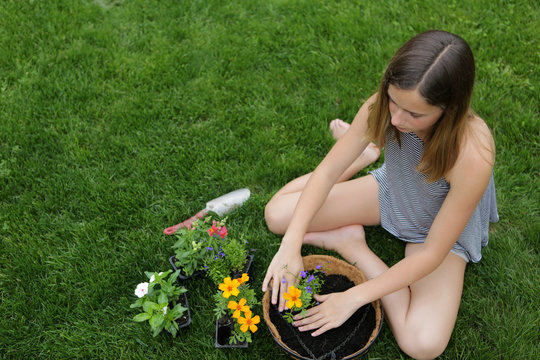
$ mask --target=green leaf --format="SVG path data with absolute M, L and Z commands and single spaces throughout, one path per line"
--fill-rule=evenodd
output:
M 141 307 L 143 303 L 143 299 L 141 298 L 140 297 L 137 301 L 130 305 L 130 308 L 136 308 Z
M 141 313 L 134 316 L 133 321 L 140 322 L 147 320 L 151 318 L 151 315 L 148 313 Z
M 163 291 L 162 291 L 159 296 L 158 298 L 158 302 L 161 304 L 167 304 L 169 301 L 167 296 L 165 292 Z
M 163 326 L 162 325 L 153 329 L 153 337 L 155 337 L 163 330 Z
M 153 330 L 154 329 L 158 328 L 163 325 L 164 319 L 163 313 L 156 312 L 150 319 L 149 322 Z
M 178 331 L 176 322 L 173 322 L 166 328 L 168 332 L 172 334 L 173 337 L 176 337 Z
M 170 285 L 171 284 L 173 284 L 177 279 L 180 273 L 180 270 L 178 270 L 174 272 L 169 278 Z
M 162 291 L 166 293 L 171 293 L 174 288 L 174 285 L 170 285 L 169 283 L 164 283 L 162 287 Z
M 187 311 L 187 308 L 184 307 L 180 304 L 178 304 L 171 310 L 173 314 L 173 318 L 175 319 L 179 317 L 186 311 Z
M 159 308 L 158 306 L 159 305 L 154 302 L 150 301 L 147 301 L 143 303 L 143 310 L 146 312 L 152 313 L 152 310 L 155 310 Z

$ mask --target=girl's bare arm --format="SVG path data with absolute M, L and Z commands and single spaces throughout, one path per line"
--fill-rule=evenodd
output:
M 326 199 L 330 190 L 340 176 L 364 150 L 370 142 L 365 136 L 367 125 L 368 108 L 374 99 L 374 95 L 364 103 L 356 115 L 349 129 L 336 143 L 312 174 L 299 199 L 288 228 L 282 240 L 281 246 L 270 264 L 263 282 L 262 290 L 267 291 L 270 280 L 274 280 L 272 286 L 272 303 L 276 305 L 278 297 L 280 301 L 279 307 L 281 311 L 284 306 L 284 299 L 279 294 L 285 292 L 289 285 L 294 284 L 295 276 L 303 269 L 300 252 L 303 239 L 311 221 Z

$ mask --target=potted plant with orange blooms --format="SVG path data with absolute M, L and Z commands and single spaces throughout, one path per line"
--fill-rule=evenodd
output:
M 254 290 L 248 285 L 249 278 L 248 274 L 244 273 L 241 278 L 233 279 L 229 277 L 224 278 L 222 283 L 218 286 L 219 290 L 214 296 L 216 306 L 214 310 L 216 317 L 216 333 L 215 348 L 228 348 L 232 347 L 243 348 L 247 347 L 248 343 L 252 342 L 252 334 L 258 330 L 257 324 L 260 322 L 260 315 L 253 315 L 253 307 L 260 304 L 256 298 Z

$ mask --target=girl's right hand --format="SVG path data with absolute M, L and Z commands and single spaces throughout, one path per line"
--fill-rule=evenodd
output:
M 301 254 L 287 249 L 282 245 L 274 257 L 269 266 L 263 282 L 262 289 L 263 293 L 267 291 L 271 280 L 273 280 L 271 292 L 271 301 L 275 306 L 279 296 L 279 302 L 278 309 L 280 312 L 284 310 L 285 306 L 285 300 L 282 295 L 287 292 L 288 287 L 294 285 L 298 275 L 303 269 L 303 264 Z

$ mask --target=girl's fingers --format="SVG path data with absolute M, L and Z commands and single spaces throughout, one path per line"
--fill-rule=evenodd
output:
M 309 309 L 307 311 L 305 315 L 305 318 L 308 318 L 320 312 L 320 305 L 327 299 L 329 295 L 320 295 L 314 294 L 314 299 L 319 302 L 320 302 L 320 304 Z M 304 316 L 299 314 L 294 317 L 295 320 L 299 320 L 304 318 Z
M 318 336 L 331 329 L 335 327 L 330 324 L 331 323 L 327 323 L 324 325 L 319 329 L 311 334 L 314 337 Z
M 271 278 L 271 275 L 267 272 L 263 281 L 262 286 L 262 292 L 266 292 L 268 289 L 268 285 Z
M 298 330 L 302 332 L 307 331 L 318 329 L 325 326 L 327 324 L 327 320 L 323 318 L 312 323 L 302 326 L 298 327 Z
M 308 319 L 319 313 L 320 309 L 319 306 L 315 306 L 307 310 L 308 311 L 304 314 L 306 315 L 298 314 L 294 317 L 294 321 L 295 320 L 299 321 Z
M 311 323 L 318 321 L 323 317 L 319 314 L 314 314 L 310 315 L 306 315 L 306 317 L 303 317 L 299 315 L 296 315 L 300 317 L 296 317 L 294 318 L 295 320 L 293 324 L 296 327 L 300 327 L 308 325 Z
M 275 277 L 273 277 L 272 292 L 272 304 L 276 305 L 275 304 L 277 303 L 280 287 L 281 280 L 280 282 L 279 279 Z

